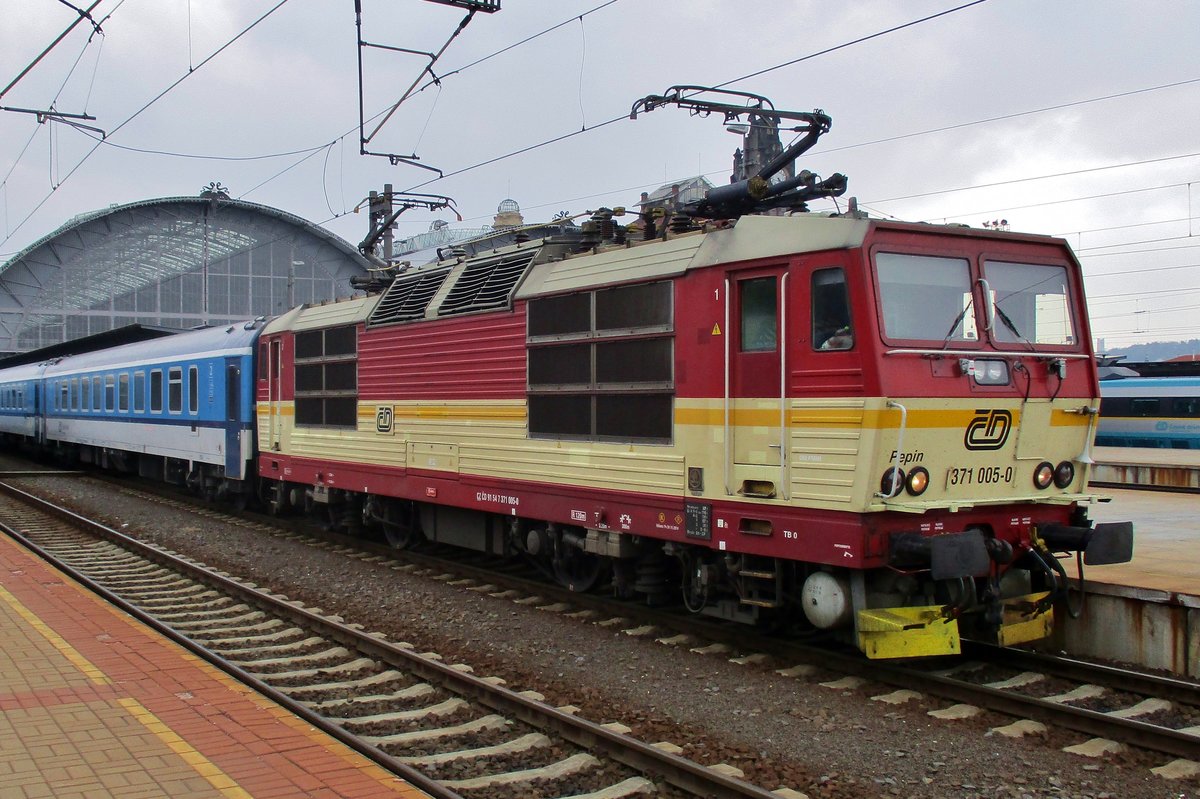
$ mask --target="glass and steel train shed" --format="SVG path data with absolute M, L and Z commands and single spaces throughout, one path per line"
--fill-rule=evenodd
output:
M 0 354 L 24 352 L 135 324 L 182 329 L 279 314 L 294 306 L 352 295 L 350 277 L 365 274 L 370 263 L 347 241 L 299 217 L 271 207 L 228 198 L 223 192 L 207 191 L 197 197 L 171 197 L 117 205 L 78 216 L 0 266 Z

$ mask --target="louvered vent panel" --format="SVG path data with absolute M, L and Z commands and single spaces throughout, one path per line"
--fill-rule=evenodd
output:
M 373 326 L 420 319 L 424 318 L 428 305 L 450 272 L 449 266 L 439 269 L 420 272 L 396 279 L 372 312 L 368 320 L 368 326 Z
M 514 291 L 536 255 L 536 251 L 528 251 L 477 261 L 468 265 L 438 309 L 439 317 L 481 310 L 507 307 Z

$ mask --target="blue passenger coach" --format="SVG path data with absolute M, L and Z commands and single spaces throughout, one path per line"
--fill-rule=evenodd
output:
M 1129 377 L 1100 380 L 1102 400 L 1096 439 L 1096 445 L 1183 449 L 1200 449 L 1200 377 Z
M 262 324 L 249 322 L 183 332 L 163 338 L 55 359 L 43 367 L 41 392 L 44 421 L 41 442 L 68 458 L 190 486 L 206 493 L 250 493 L 254 450 L 253 353 Z
M 42 420 L 38 408 L 41 391 L 42 378 L 46 363 L 21 365 L 0 371 L 0 435 L 7 439 L 31 444 L 39 440 L 42 432 Z

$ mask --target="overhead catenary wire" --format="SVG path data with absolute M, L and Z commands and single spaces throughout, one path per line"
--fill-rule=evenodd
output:
M 987 2 L 989 0 L 971 0 L 973 1 L 898 25 L 864 36 L 779 64 L 736 78 L 720 83 L 712 88 L 718 88 L 736 83 L 749 78 L 776 70 L 902 30 Z M 588 133 L 630 118 L 627 112 L 590 127 L 585 126 L 580 130 L 564 134 L 464 167 L 443 174 L 407 188 L 403 191 L 414 191 L 440 181 L 492 164 Z
M 290 0 L 278 0 L 278 2 L 248 25 L 241 30 L 198 64 L 165 88 L 115 127 L 109 131 L 108 136 L 112 136 L 138 117 L 167 94 L 218 56 L 286 4 Z M 84 155 L 66 175 L 35 206 L 16 226 L 12 228 L 0 242 L 0 247 L 5 243 L 30 220 L 64 183 L 71 178 L 101 145 L 98 141 Z
M 74 9 L 78 15 L 68 27 L 29 64 L 6 86 L 0 92 L 0 99 L 13 88 L 48 54 L 85 19 L 91 19 L 90 12 L 96 8 L 102 0 L 95 0 L 85 12 L 67 3 L 63 3 Z M 100 26 L 92 20 L 98 31 Z

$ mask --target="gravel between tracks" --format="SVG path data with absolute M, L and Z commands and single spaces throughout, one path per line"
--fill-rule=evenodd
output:
M 592 720 L 623 722 L 645 741 L 671 741 L 685 747 L 686 755 L 703 763 L 729 763 L 745 770 L 749 778 L 772 789 L 781 784 L 823 799 L 874 797 L 1025 799 L 1194 799 L 1198 781 L 1171 782 L 1149 774 L 1148 767 L 1167 760 L 1092 761 L 1058 751 L 1082 738 L 1061 733 L 1015 741 L 988 734 L 988 729 L 1011 720 L 987 715 L 969 722 L 940 722 L 925 713 L 944 704 L 928 698 L 896 707 L 866 699 L 892 690 L 877 684 L 846 692 L 819 687 L 816 682 L 782 678 L 765 668 L 738 666 L 718 657 L 697 655 L 604 628 L 276 538 L 120 494 L 111 487 L 87 478 L 38 478 L 11 481 L 102 518 L 119 530 L 154 542 L 367 627 L 473 667 L 477 674 L 502 676 L 516 690 L 539 690 L 551 703 L 576 705 Z

